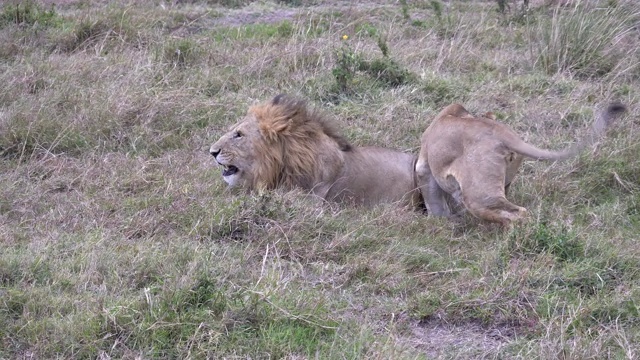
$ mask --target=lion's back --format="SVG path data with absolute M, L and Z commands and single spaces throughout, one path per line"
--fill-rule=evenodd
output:
M 407 204 L 417 205 L 422 201 L 416 186 L 414 168 L 416 157 L 412 154 L 404 153 L 389 149 L 377 147 L 362 147 L 353 149 L 345 154 L 345 162 L 342 171 L 327 194 L 328 198 L 343 201 L 350 201 L 361 204 L 370 205 L 393 202 L 403 202 Z

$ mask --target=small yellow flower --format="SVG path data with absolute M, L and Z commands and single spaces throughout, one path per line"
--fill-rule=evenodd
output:
M 347 40 L 348 38 L 348 34 L 347 36 L 346 34 L 342 36 L 343 41 L 344 40 Z

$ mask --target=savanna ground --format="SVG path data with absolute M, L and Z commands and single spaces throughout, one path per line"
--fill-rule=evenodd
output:
M 88 358 L 417 359 L 441 358 L 616 359 L 640 358 L 640 159 L 638 104 L 640 100 L 640 7 L 635 0 L 575 1 L 560 7 L 532 1 L 527 11 L 519 1 L 275 1 L 65 1 L 2 2 L 0 17 L 0 359 Z M 599 145 L 567 163 L 525 162 L 508 197 L 530 210 L 529 220 L 504 230 L 468 217 L 457 223 L 388 205 L 369 209 L 323 203 L 296 191 L 246 195 L 227 192 L 207 148 L 253 104 L 281 93 L 303 97 L 335 118 L 354 145 L 375 144 L 417 154 L 420 135 L 438 111 L 451 102 L 461 102 L 475 114 L 491 111 L 534 144 L 559 149 L 585 134 L 593 115 L 609 101 L 620 100 L 632 109 Z

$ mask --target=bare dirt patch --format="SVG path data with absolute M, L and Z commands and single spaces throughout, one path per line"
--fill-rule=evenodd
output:
M 292 20 L 312 13 L 338 11 L 346 12 L 384 7 L 389 7 L 389 4 L 385 2 L 367 1 L 352 2 L 350 1 L 330 1 L 318 6 L 302 7 L 296 8 L 272 7 L 268 7 L 252 4 L 239 9 L 224 9 L 223 15 L 213 21 L 213 25 L 233 27 L 259 23 L 267 24 L 276 23 L 288 20 Z
M 448 323 L 440 319 L 435 318 L 413 322 L 410 327 L 410 332 L 404 340 L 415 348 L 425 352 L 428 356 L 436 358 L 451 353 L 466 354 L 465 358 L 475 358 L 480 355 L 485 357 L 499 353 L 500 349 L 516 337 L 517 329 L 508 325 L 487 327 L 475 323 L 455 324 Z
M 301 11 L 297 9 L 280 9 L 262 10 L 249 7 L 237 10 L 229 10 L 228 13 L 219 18 L 215 19 L 213 23 L 216 25 L 234 27 L 251 24 L 264 23 L 271 24 L 294 19 Z

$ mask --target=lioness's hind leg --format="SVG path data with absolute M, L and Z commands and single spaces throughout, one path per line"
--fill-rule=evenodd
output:
M 516 205 L 508 201 L 505 196 L 505 188 L 503 178 L 498 175 L 493 175 L 493 180 L 490 174 L 483 174 L 482 179 L 487 180 L 484 188 L 470 186 L 462 187 L 463 191 L 463 196 L 462 200 L 465 206 L 471 214 L 481 219 L 506 225 L 510 224 L 513 220 L 518 220 L 526 214 L 526 209 Z M 468 178 L 467 182 L 472 183 Z M 497 174 L 502 173 L 498 171 Z
M 496 150 L 489 146 L 490 152 L 483 152 L 478 151 L 470 152 L 466 160 L 466 169 L 470 169 L 462 180 L 461 185 L 464 205 L 474 216 L 488 221 L 500 223 L 506 225 L 513 221 L 521 218 L 527 213 L 525 209 L 510 202 L 505 198 L 505 193 L 515 174 L 514 170 L 517 166 L 517 155 L 513 159 L 504 157 L 511 155 L 503 153 L 500 149 Z M 512 169 L 508 165 L 516 165 Z
M 527 210 L 510 202 L 503 197 L 488 198 L 490 199 L 485 198 L 480 201 L 470 201 L 465 203 L 470 212 L 477 217 L 488 221 L 500 223 L 503 225 L 508 225 L 512 222 L 520 219 L 526 216 Z

